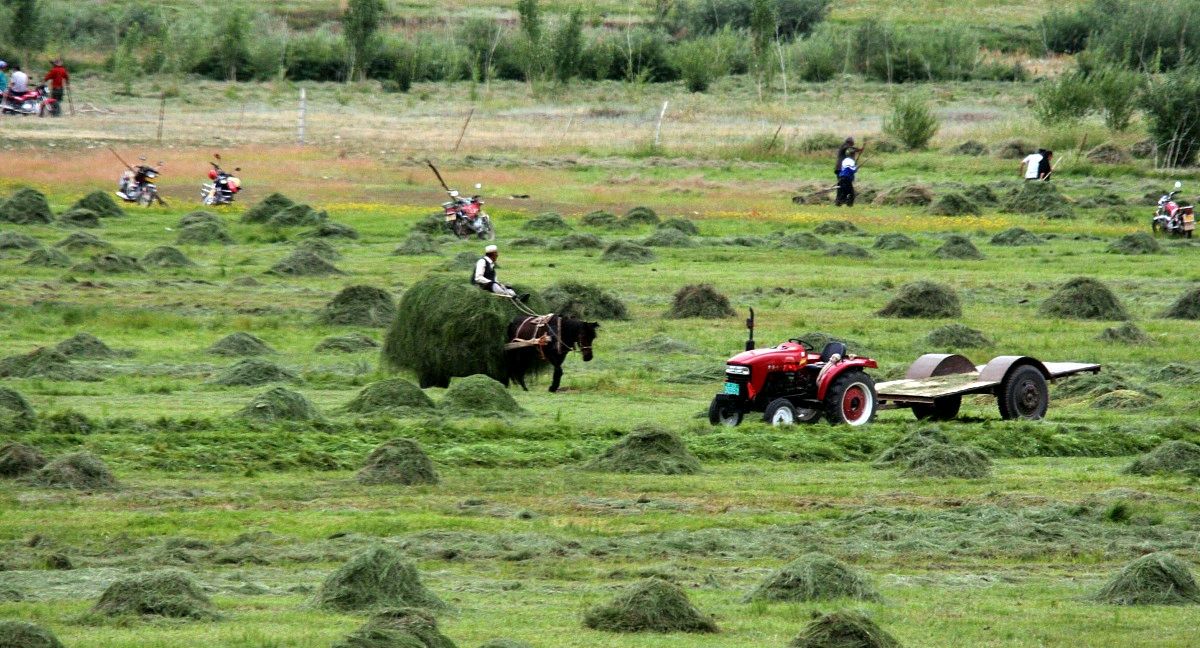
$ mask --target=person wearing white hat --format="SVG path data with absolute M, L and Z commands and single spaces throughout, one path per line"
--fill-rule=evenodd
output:
M 528 295 L 518 296 L 515 291 L 496 280 L 496 261 L 498 257 L 498 249 L 496 245 L 487 245 L 484 250 L 484 255 L 476 262 L 472 277 L 472 282 L 481 289 L 499 295 L 511 298 L 526 299 Z

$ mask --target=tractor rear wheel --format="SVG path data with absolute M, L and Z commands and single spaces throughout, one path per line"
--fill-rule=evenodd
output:
M 834 379 L 825 396 L 825 414 L 830 423 L 857 426 L 868 424 L 874 417 L 877 409 L 877 397 L 873 380 L 864 372 L 855 369 L 846 371 Z
M 726 401 L 718 397 L 713 399 L 708 410 L 708 416 L 710 424 L 727 426 L 731 427 L 739 425 L 742 421 L 743 417 L 743 413 L 740 409 Z
M 1029 365 L 1023 365 L 1012 370 L 999 387 L 997 397 L 1001 417 L 1006 420 L 1018 419 L 1031 420 L 1038 420 L 1044 417 L 1048 409 L 1049 397 L 1047 381 L 1039 369 Z
M 911 409 L 918 420 L 941 421 L 953 420 L 958 415 L 961 405 L 962 399 L 961 395 L 936 398 L 932 404 L 914 404 Z

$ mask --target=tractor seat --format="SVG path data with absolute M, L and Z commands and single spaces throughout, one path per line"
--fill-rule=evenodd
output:
M 847 347 L 843 342 L 833 341 L 826 344 L 821 353 L 817 362 L 810 363 L 806 368 L 819 372 L 826 364 L 832 356 L 836 354 L 844 358 L 847 356 Z

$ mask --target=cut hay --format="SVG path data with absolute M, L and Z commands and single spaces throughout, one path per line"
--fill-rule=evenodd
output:
M 553 212 L 545 212 L 534 217 L 525 222 L 522 227 L 523 230 L 537 232 L 564 232 L 572 229 L 560 214 Z
M 961 317 L 962 313 L 961 304 L 957 293 L 951 288 L 942 284 L 926 281 L 919 281 L 903 285 L 899 292 L 877 315 L 885 317 L 910 318 L 944 318 Z
M 434 403 L 420 388 L 405 380 L 397 378 L 392 378 L 368 384 L 350 401 L 344 407 L 345 411 L 362 414 L 374 414 L 396 409 L 406 409 L 411 408 L 428 409 L 434 407 Z
M 1126 234 L 1110 244 L 1107 249 L 1109 253 L 1129 255 L 1161 254 L 1163 250 L 1160 244 L 1149 234 L 1142 232 Z
M 1088 277 L 1075 277 L 1064 284 L 1042 304 L 1040 310 L 1041 314 L 1052 317 L 1075 319 L 1110 320 L 1129 320 L 1129 314 L 1116 296 L 1105 284 Z
M 175 267 L 193 267 L 197 265 L 182 252 L 176 248 L 168 246 L 159 246 L 148 251 L 139 259 L 142 265 L 147 266 L 164 268 Z
M 585 469 L 593 471 L 619 473 L 661 474 L 665 475 L 694 474 L 700 471 L 700 463 L 677 435 L 659 427 L 647 425 L 636 428 L 600 455 L 587 463 Z
M 903 474 L 912 477 L 978 479 L 987 477 L 991 474 L 992 462 L 988 455 L 978 448 L 970 445 L 953 445 L 941 443 L 933 443 L 915 452 L 905 463 Z
M 450 233 L 444 219 L 444 215 L 441 211 L 424 217 L 412 225 L 411 231 L 415 233 L 423 233 L 435 236 Z
M 993 344 L 982 332 L 959 323 L 953 323 L 935 328 L 926 336 L 925 341 L 928 345 L 936 348 L 954 350 L 966 348 L 977 348 L 990 346 Z
M 552 240 L 547 244 L 547 249 L 556 251 L 584 249 L 599 249 L 603 247 L 603 242 L 600 238 L 593 234 L 587 233 L 573 233 Z
M 88 261 L 72 266 L 71 271 L 80 273 L 95 274 L 113 274 L 142 273 L 146 271 L 137 258 L 127 255 L 114 252 L 93 255 Z
M 857 245 L 846 243 L 837 243 L 830 247 L 826 252 L 826 256 L 835 257 L 843 257 L 861 259 L 867 259 L 872 257 L 871 253 L 863 247 Z
M 133 575 L 114 582 L 105 590 L 93 608 L 93 612 L 111 616 L 129 615 L 210 620 L 217 617 L 215 608 L 199 584 L 191 574 L 178 569 L 166 569 Z
M 234 243 L 234 239 L 221 223 L 210 222 L 198 222 L 182 227 L 176 237 L 176 243 L 180 245 L 229 245 Z
M 58 219 L 59 224 L 68 227 L 73 227 L 89 229 L 98 228 L 102 226 L 100 216 L 91 210 L 80 208 L 73 208 L 60 215 Z
M 1126 164 L 1132 162 L 1132 157 L 1129 152 L 1112 143 L 1104 143 L 1095 147 L 1086 153 L 1086 158 L 1088 161 L 1100 164 Z
M 388 291 L 370 286 L 356 285 L 344 288 L 318 313 L 318 321 L 323 324 L 334 325 L 348 325 L 372 327 L 384 327 L 390 325 L 396 314 L 396 302 Z
M 842 610 L 822 615 L 805 627 L 803 631 L 788 644 L 788 648 L 900 648 L 902 644 L 862 612 L 847 610 Z
M 346 335 L 332 336 L 322 339 L 314 348 L 314 352 L 321 353 L 327 352 L 348 353 L 354 353 L 376 349 L 380 346 L 377 341 L 361 333 L 351 333 Z
M 356 554 L 345 564 L 328 576 L 315 594 L 314 603 L 317 607 L 344 612 L 354 612 L 391 607 L 409 607 L 431 609 L 441 609 L 446 605 L 422 585 L 417 569 L 396 550 L 382 545 L 376 545 Z
M 640 264 L 656 261 L 656 255 L 652 249 L 629 241 L 619 240 L 611 243 L 606 247 L 601 257 L 603 261 L 613 263 Z
M 1190 605 L 1200 603 L 1200 591 L 1187 563 L 1173 555 L 1164 551 L 1143 556 L 1129 563 L 1105 585 L 1095 596 L 1096 601 L 1116 605 Z
M 382 484 L 415 485 L 437 485 L 440 481 L 433 462 L 414 439 L 398 438 L 388 441 L 374 449 L 368 457 L 362 469 L 357 473 L 356 478 L 359 483 L 371 485 Z
M 671 338 L 661 334 L 657 334 L 644 341 L 628 347 L 628 351 L 641 353 L 660 354 L 691 354 L 698 355 L 703 353 L 699 348 L 692 344 Z
M 887 250 L 904 250 L 913 249 L 919 247 L 918 243 L 907 235 L 900 233 L 888 233 L 877 237 L 873 245 L 874 249 Z
M 54 267 L 63 268 L 71 266 L 73 262 L 68 255 L 56 249 L 50 248 L 41 248 L 33 251 L 22 263 L 22 265 L 36 267 Z
M 523 413 L 522 408 L 508 392 L 505 386 L 487 375 L 477 374 L 455 379 L 450 384 L 441 402 L 441 406 L 444 410 L 466 416 L 485 416 Z
M 988 151 L 987 147 L 982 143 L 975 140 L 967 140 L 948 149 L 948 152 L 955 155 L 976 156 L 986 155 Z
M 39 486 L 89 491 L 115 489 L 118 485 L 112 473 L 104 462 L 93 454 L 86 452 L 77 452 L 63 455 L 55 459 L 28 477 L 30 482 Z
M 673 229 L 690 236 L 697 236 L 700 234 L 698 226 L 690 220 L 683 218 L 671 218 L 660 223 L 657 227 L 660 229 Z
M 814 228 L 813 233 L 819 235 L 843 235 L 858 234 L 862 233 L 860 229 L 851 222 L 843 220 L 828 220 L 819 224 Z
M 456 644 L 439 631 L 435 617 L 426 611 L 414 608 L 396 608 L 382 610 L 372 615 L 364 625 L 340 641 L 334 644 L 332 648 L 456 648 Z
M 674 632 L 717 633 L 718 628 L 714 620 L 693 605 L 683 590 L 675 585 L 659 578 L 650 578 L 634 584 L 607 604 L 591 608 L 584 614 L 583 625 L 592 629 L 611 632 L 645 632 L 668 633 Z
M 660 221 L 659 217 L 653 209 L 643 206 L 635 206 L 627 211 L 622 219 L 622 224 L 627 225 L 658 225 Z
M 533 648 L 533 646 L 525 642 L 504 638 L 496 638 L 481 644 L 479 648 Z
M 10 478 L 23 476 L 39 470 L 45 466 L 47 461 L 37 448 L 17 442 L 6 442 L 0 446 L 0 477 Z
M 508 324 L 520 312 L 511 300 L 501 298 L 470 285 L 465 275 L 435 276 L 419 281 L 407 290 L 401 298 L 395 318 L 386 336 L 382 356 L 384 364 L 392 370 L 410 369 L 417 375 L 420 386 L 448 386 L 451 377 L 483 374 L 498 379 L 505 379 L 504 353 Z M 539 295 L 531 295 L 528 304 L 535 312 L 548 313 Z
M 88 369 L 75 366 L 68 357 L 57 350 L 43 347 L 26 354 L 6 357 L 0 360 L 0 378 L 41 378 L 64 381 L 96 381 L 100 379 L 94 372 Z
M 970 185 L 963 190 L 963 196 L 967 199 L 974 202 L 981 207 L 993 207 L 999 204 L 999 199 L 989 186 L 985 185 Z
M 593 227 L 608 228 L 618 224 L 618 217 L 610 212 L 598 210 L 584 215 L 581 219 L 581 223 L 586 226 Z
M 320 421 L 322 417 L 313 404 L 302 394 L 279 387 L 275 387 L 258 395 L 236 414 L 241 417 L 264 422 L 291 421 Z
M 221 371 L 209 383 L 227 386 L 257 386 L 275 382 L 288 382 L 296 380 L 296 374 L 269 361 L 256 358 L 246 358 Z
M 930 214 L 944 216 L 981 215 L 982 211 L 979 205 L 961 193 L 950 192 L 941 195 L 929 205 L 928 210 Z
M 780 238 L 777 245 L 781 248 L 799 250 L 822 250 L 826 248 L 827 244 L 814 234 L 807 232 L 792 232 Z
M 930 428 L 911 432 L 903 436 L 896 444 L 882 452 L 875 460 L 873 464 L 876 467 L 886 467 L 905 464 L 920 451 L 930 446 L 940 444 L 950 444 L 949 438 L 939 430 Z
M 543 291 L 543 298 L 549 311 L 565 317 L 586 320 L 628 320 L 629 316 L 626 306 L 618 297 L 601 289 L 594 285 L 571 281 L 557 283 Z
M 1180 440 L 1170 440 L 1137 458 L 1122 471 L 1127 474 L 1132 474 L 1148 476 L 1159 474 L 1186 474 L 1194 476 L 1200 476 L 1200 445 L 1191 442 Z
M 55 345 L 55 350 L 70 358 L 91 358 L 95 359 L 110 358 L 120 355 L 101 340 L 87 332 L 81 332 Z
M 945 238 L 944 242 L 941 246 L 934 250 L 933 255 L 939 258 L 945 259 L 978 260 L 985 258 L 983 254 L 979 251 L 969 238 L 957 234 L 953 234 Z
M 342 256 L 333 245 L 326 241 L 321 239 L 307 239 L 299 243 L 295 249 L 298 251 L 308 251 L 327 261 L 334 261 L 341 260 Z
M 0 205 L 0 220 L 16 224 L 47 224 L 53 222 L 53 214 L 44 194 L 32 188 L 21 188 Z
M 252 334 L 244 332 L 235 332 L 224 337 L 214 343 L 206 349 L 206 353 L 214 355 L 234 357 L 242 357 L 262 355 L 276 353 L 276 351 L 260 338 Z
M 731 317 L 736 314 L 726 296 L 720 293 L 710 284 L 687 285 L 679 289 L 674 295 L 671 309 L 663 316 L 671 319 L 700 318 L 715 319 Z
M 176 226 L 181 229 L 192 225 L 201 224 L 212 224 L 224 227 L 223 220 L 216 214 L 208 211 L 200 210 L 190 212 L 179 219 Z
M 535 236 L 524 236 L 512 240 L 507 244 L 511 248 L 524 248 L 545 247 L 547 244 L 545 239 Z M 568 237 L 559 237 L 563 239 Z
M 1152 338 L 1133 323 L 1131 322 L 1126 322 L 1116 327 L 1109 327 L 1104 329 L 1101 333 L 1096 336 L 1096 340 L 1118 344 L 1139 346 L 1149 344 L 1153 342 Z
M 1054 183 L 1046 182 L 1026 182 L 1002 204 L 1002 210 L 1009 213 L 1028 214 L 1041 214 L 1053 218 L 1068 218 L 1073 216 L 1073 210 L 1070 205 Z
M 768 240 L 761 237 L 751 236 L 732 236 L 719 239 L 714 244 L 725 246 L 749 248 L 762 247 L 768 245 Z
M 351 240 L 356 240 L 360 236 L 357 230 L 351 226 L 330 221 L 323 221 L 311 230 L 305 231 L 300 235 L 304 237 L 323 238 L 341 238 Z
M 40 242 L 32 236 L 18 232 L 2 232 L 0 235 L 0 250 L 29 250 L 41 248 L 42 246 Z
M 266 223 L 278 212 L 295 204 L 292 200 L 279 193 L 272 193 L 244 213 L 241 218 L 241 222 L 246 223 Z
M 1037 147 L 1031 143 L 1020 139 L 1013 139 L 1002 143 L 996 146 L 992 152 L 994 156 L 1003 159 L 1021 159 L 1035 151 Z
M 442 264 L 441 268 L 448 271 L 457 270 L 472 270 L 480 257 L 478 253 L 474 252 L 464 251 L 457 254 Z
M 1153 405 L 1157 397 L 1143 391 L 1130 389 L 1117 389 L 1097 396 L 1092 403 L 1092 408 L 1122 411 L 1133 411 L 1145 409 Z
M 395 256 L 407 256 L 440 255 L 440 250 L 438 241 L 428 234 L 420 232 L 412 232 L 391 254 Z
M 1176 384 L 1195 384 L 1200 383 L 1200 368 L 1195 367 L 1173 362 L 1161 366 L 1150 373 L 1151 379 L 1157 382 Z
M 32 423 L 35 416 L 35 411 L 25 397 L 19 391 L 0 385 L 0 423 L 12 427 L 22 428 Z
M 103 251 L 108 251 L 113 249 L 112 245 L 90 233 L 84 232 L 75 232 L 54 244 L 54 248 L 63 248 L 70 252 Z
M 669 229 L 659 229 L 642 239 L 641 243 L 646 246 L 651 247 L 662 247 L 685 248 L 695 247 L 696 244 L 689 235 L 676 229 L 667 228 Z
M 283 276 L 318 276 L 340 274 L 346 274 L 324 259 L 310 251 L 304 250 L 296 250 L 289 255 L 272 266 L 267 273 Z
M 70 209 L 85 209 L 90 211 L 102 218 L 125 216 L 125 212 L 112 197 L 108 192 L 96 190 L 79 199 Z
M 924 207 L 933 202 L 934 196 L 930 188 L 919 185 L 910 185 L 895 188 L 881 192 L 872 201 L 874 205 Z
M 0 648 L 63 648 L 63 645 L 51 631 L 36 624 L 13 620 L 0 620 Z
M 757 600 L 777 602 L 802 602 L 820 600 L 832 600 L 844 598 L 871 601 L 879 600 L 880 596 L 867 578 L 841 561 L 827 555 L 815 552 L 806 554 L 773 573 L 745 598 L 747 602 Z
M 1200 320 L 1200 285 L 1190 289 L 1180 296 L 1162 315 L 1164 318 L 1191 320 Z
M 1043 245 L 1046 241 L 1039 236 L 1023 228 L 1017 227 L 1013 227 L 1000 232 L 994 235 L 990 240 L 990 244 L 998 246 L 1004 246 L 1017 247 Z

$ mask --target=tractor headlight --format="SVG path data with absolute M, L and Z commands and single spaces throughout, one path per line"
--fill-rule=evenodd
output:
M 728 375 L 743 376 L 749 376 L 751 372 L 751 368 L 747 366 L 737 365 L 726 365 L 726 372 Z

